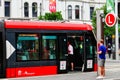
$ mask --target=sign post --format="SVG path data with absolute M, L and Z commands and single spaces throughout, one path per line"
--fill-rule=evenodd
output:
M 119 60 L 119 39 L 118 35 L 119 37 L 118 32 L 118 22 L 117 20 L 115 27 L 115 44 L 116 48 L 115 46 L 116 50 L 116 60 Z M 115 0 L 115 15 L 118 16 L 118 0 Z
M 97 19 L 96 23 L 97 25 L 97 29 L 96 27 L 97 31 L 97 36 L 96 34 L 97 40 L 97 52 L 98 50 L 98 45 L 99 47 L 98 43 L 101 38 L 102 40 L 102 36 L 100 35 L 104 34 L 102 32 L 102 28 L 103 28 L 101 23 L 101 19 L 100 15 L 103 14 L 103 10 L 97 10 L 96 13 Z M 98 54 L 96 54 L 97 61 L 98 63 Z M 98 74 L 98 68 L 97 70 L 97 76 Z

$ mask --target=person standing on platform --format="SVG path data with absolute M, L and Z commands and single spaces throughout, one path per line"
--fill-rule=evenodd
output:
M 102 78 L 106 77 L 105 76 L 105 63 L 106 55 L 105 57 L 106 51 L 106 47 L 104 45 L 104 41 L 101 39 L 99 42 L 100 46 L 99 47 L 99 51 L 97 52 L 98 56 L 98 71 L 99 77 L 98 75 L 97 79 Z
M 71 67 L 71 71 L 75 70 L 74 69 L 74 55 L 73 57 L 74 52 L 73 47 L 69 41 L 68 43 L 68 59 L 70 63 Z

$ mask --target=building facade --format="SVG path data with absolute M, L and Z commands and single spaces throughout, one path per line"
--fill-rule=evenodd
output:
M 64 20 L 74 21 L 77 22 L 90 23 L 91 19 L 92 12 L 97 8 L 99 8 L 103 6 L 106 2 L 106 0 L 4 0 L 0 0 L 0 17 L 1 19 L 8 18 L 26 18 L 31 19 L 36 18 L 41 15 L 43 15 L 47 12 L 50 12 L 50 8 L 55 9 L 55 11 L 61 11 L 62 15 Z M 55 1 L 55 2 L 54 6 L 50 7 L 50 3 L 52 2 L 54 1 Z

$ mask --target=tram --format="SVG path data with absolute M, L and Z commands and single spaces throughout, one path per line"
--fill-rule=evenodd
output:
M 70 70 L 69 66 L 68 53 L 67 47 L 68 49 L 67 42 L 69 41 L 71 42 L 74 48 L 74 70 L 81 71 L 96 71 L 97 64 L 96 61 L 96 40 L 94 35 L 92 26 L 87 24 L 77 24 L 68 22 L 63 23 L 59 22 L 51 22 L 35 21 L 15 20 L 6 20 L 4 21 L 0 21 L 0 77 L 3 78 L 9 78 L 22 77 L 33 76 L 50 75 L 62 73 L 68 73 Z

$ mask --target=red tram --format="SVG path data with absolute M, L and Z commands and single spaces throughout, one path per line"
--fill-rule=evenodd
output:
M 67 50 L 67 41 L 71 41 L 74 48 L 74 69 L 80 71 L 95 71 L 96 69 L 96 53 L 95 55 L 96 49 L 96 40 L 92 31 L 93 30 L 92 26 L 91 26 L 87 24 L 64 23 L 56 22 L 50 22 L 30 21 L 19 21 L 11 20 L 7 20 L 5 21 L 1 21 L 0 24 L 0 77 L 5 77 L 9 78 L 16 77 L 33 76 L 48 75 L 61 73 L 65 73 L 69 72 L 69 60 L 67 59 L 68 55 Z

